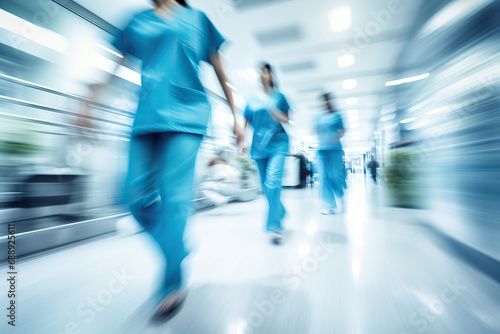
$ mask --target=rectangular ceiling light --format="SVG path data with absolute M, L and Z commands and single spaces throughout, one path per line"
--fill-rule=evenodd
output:
M 346 100 L 346 104 L 349 105 L 354 105 L 358 103 L 358 98 L 347 98 Z
M 352 54 L 344 54 L 338 57 L 338 64 L 339 68 L 345 68 L 353 66 L 355 63 L 355 56 Z
M 347 90 L 353 89 L 357 87 L 357 81 L 353 79 L 348 79 L 350 80 L 344 80 L 342 83 L 342 87 Z
M 350 126 L 350 128 L 359 128 L 360 127 L 359 123 L 352 123 Z
M 421 75 L 405 78 L 391 81 L 386 82 L 385 86 L 394 86 L 409 83 L 422 80 L 428 78 L 430 75 L 430 73 L 426 73 Z
M 359 116 L 357 115 L 353 115 L 349 117 L 349 122 L 354 123 L 359 122 Z
M 58 52 L 65 53 L 67 52 L 68 44 L 66 38 L 54 32 L 33 24 L 32 23 L 1 9 L 0 10 L 0 28 L 2 28 L 21 37 L 28 39 L 34 42 Z
M 258 7 L 263 7 L 278 4 L 284 2 L 288 2 L 293 0 L 233 0 L 234 8 L 238 9 L 239 10 L 243 10 L 252 9 Z
M 405 124 L 405 123 L 409 123 L 415 120 L 415 118 L 410 118 L 402 120 L 401 119 L 400 123 Z
M 293 24 L 295 25 L 289 25 L 269 30 L 261 31 L 255 33 L 256 38 L 263 47 L 269 47 L 289 43 L 302 41 L 304 38 L 303 30 L 301 26 Z
M 313 70 L 316 66 L 316 64 L 312 61 L 304 61 L 302 62 L 294 63 L 280 66 L 281 71 L 284 72 L 292 72 L 309 70 Z
M 349 110 L 348 113 L 348 115 L 357 115 L 359 111 L 357 110 Z
M 352 17 L 351 8 L 348 6 L 341 6 L 332 10 L 329 14 L 329 20 L 331 29 L 335 32 L 339 32 L 344 31 L 350 28 L 352 24 Z

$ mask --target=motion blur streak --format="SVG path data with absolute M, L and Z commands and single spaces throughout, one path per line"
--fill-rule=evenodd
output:
M 233 145 L 233 119 L 216 77 L 201 64 L 202 80 L 212 107 L 211 120 L 197 159 L 194 196 L 186 240 L 190 253 L 185 262 L 188 296 L 181 311 L 165 324 L 150 321 L 154 304 L 151 298 L 164 265 L 160 254 L 130 214 L 123 197 L 130 138 L 141 89 L 141 64 L 135 59 L 125 59 L 110 43 L 133 13 L 152 7 L 149 0 L 0 0 L 0 267 L 4 284 L 0 285 L 0 333 L 91 334 L 179 333 L 196 334 L 415 334 L 500 334 L 500 54 L 500 0 L 356 0 L 344 1 L 300 0 L 191 0 L 189 5 L 204 12 L 229 42 L 222 51 L 230 88 L 233 92 L 241 124 L 246 103 L 260 87 L 260 61 L 269 62 L 276 71 L 277 86 L 291 104 L 290 122 L 283 127 L 291 140 L 283 174 L 284 236 L 281 246 L 272 245 L 263 231 L 267 204 L 261 188 L 257 164 Z M 344 166 L 338 166 L 347 181 L 343 211 L 321 216 L 318 138 L 313 122 L 325 109 L 321 94 L 332 93 L 332 107 L 339 112 L 346 130 L 342 140 Z M 117 74 L 98 102 L 86 98 L 111 73 Z M 83 113 L 86 104 L 93 106 L 89 115 Z M 200 36 L 185 36 L 194 41 Z

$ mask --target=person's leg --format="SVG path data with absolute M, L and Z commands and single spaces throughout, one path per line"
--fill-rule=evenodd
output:
M 265 183 L 266 171 L 268 160 L 267 158 L 263 159 L 257 159 L 255 160 L 259 171 L 260 180 L 261 182 L 262 190 L 265 194 Z
M 125 184 L 125 199 L 129 206 L 131 213 L 141 226 L 148 231 L 158 222 L 155 219 L 161 211 L 161 200 L 158 187 L 158 174 L 159 170 L 154 168 L 155 147 L 158 142 L 158 138 L 155 134 L 132 137 L 130 143 L 129 163 L 127 176 Z
M 285 214 L 285 210 L 281 200 L 282 179 L 284 164 L 286 156 L 285 154 L 276 154 L 269 158 L 266 168 L 264 185 L 269 205 L 269 209 L 267 227 L 268 232 L 281 232 L 282 230 L 281 221 Z
M 324 211 L 333 211 L 336 207 L 334 192 L 332 174 L 333 176 L 332 169 L 331 156 L 330 151 L 318 151 L 319 158 L 320 162 L 321 186 L 320 192 L 321 196 L 322 207 Z
M 331 168 L 332 174 L 332 187 L 336 195 L 342 200 L 344 193 L 344 174 L 342 170 L 343 168 L 343 152 L 339 150 L 333 150 L 329 152 L 329 157 L 331 165 L 330 170 Z
M 157 167 L 161 169 L 158 185 L 162 201 L 162 210 L 155 219 L 159 222 L 150 230 L 151 236 L 156 240 L 166 259 L 167 264 L 162 289 L 163 294 L 179 289 L 182 283 L 181 268 L 181 263 L 187 255 L 183 240 L 184 231 L 192 200 L 196 158 L 203 136 L 185 133 L 163 133 L 158 135 L 159 139 L 155 160 Z

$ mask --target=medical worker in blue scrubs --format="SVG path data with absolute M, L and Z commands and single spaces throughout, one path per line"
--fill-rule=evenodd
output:
M 344 154 L 340 138 L 344 135 L 345 131 L 341 116 L 334 107 L 332 95 L 328 93 L 322 95 L 322 101 L 327 112 L 318 116 L 315 125 L 319 140 L 318 155 L 320 163 L 321 185 L 322 214 L 329 215 L 342 212 L 344 208 L 345 168 L 344 170 Z M 335 195 L 340 203 L 340 209 L 338 207 Z
M 285 214 L 285 210 L 281 202 L 282 179 L 284 164 L 288 151 L 289 140 L 282 124 L 289 122 L 289 113 L 290 107 L 284 95 L 276 90 L 272 69 L 269 64 L 263 64 L 261 72 L 262 91 L 249 101 L 244 113 L 245 120 L 244 129 L 249 123 L 253 129 L 253 136 L 251 150 L 251 156 L 257 163 L 264 192 L 267 198 L 269 208 L 267 222 L 267 230 L 274 244 L 279 244 L 283 236 L 283 230 L 282 221 Z
M 123 55 L 141 60 L 142 66 L 142 83 L 138 108 L 133 126 L 130 147 L 129 167 L 125 192 L 132 214 L 157 243 L 166 261 L 166 265 L 159 294 L 159 302 L 154 316 L 168 318 L 174 314 L 185 298 L 183 290 L 181 264 L 187 253 L 183 240 L 183 236 L 192 198 L 196 157 L 209 120 L 210 105 L 198 73 L 200 62 L 205 61 L 213 66 L 234 116 L 234 133 L 240 142 L 243 138 L 243 130 L 236 121 L 233 97 L 221 64 L 219 49 L 225 40 L 205 14 L 188 6 L 183 0 L 154 0 L 154 9 L 136 14 L 115 40 L 114 45 Z

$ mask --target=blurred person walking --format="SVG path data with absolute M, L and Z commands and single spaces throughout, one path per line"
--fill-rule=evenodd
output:
M 132 214 L 157 243 L 166 261 L 162 282 L 158 294 L 160 301 L 154 315 L 166 319 L 173 316 L 185 298 L 181 267 L 182 262 L 188 253 L 185 248 L 183 237 L 192 198 L 196 157 L 209 120 L 210 105 L 199 76 L 199 63 L 204 61 L 212 65 L 216 73 L 234 117 L 234 133 L 239 143 L 243 138 L 243 129 L 237 124 L 232 93 L 222 66 L 219 49 L 225 40 L 205 14 L 188 6 L 183 0 L 154 0 L 154 9 L 136 14 L 112 44 L 123 54 L 142 60 L 142 84 L 139 103 L 132 131 L 127 181 L 125 193 Z M 91 99 L 97 100 L 97 93 Z
M 251 151 L 251 157 L 256 161 L 260 174 L 262 186 L 268 202 L 268 215 L 266 229 L 274 244 L 280 244 L 283 237 L 283 228 L 282 223 L 285 213 L 285 209 L 281 201 L 282 178 L 285 159 L 288 152 L 289 139 L 282 124 L 289 122 L 289 113 L 290 107 L 284 95 L 276 90 L 272 67 L 266 63 L 261 68 L 260 78 L 263 88 L 248 102 L 244 114 L 245 119 L 244 128 L 249 124 L 253 127 L 253 135 Z
M 344 189 L 346 185 L 345 177 L 344 158 L 344 154 L 340 138 L 345 134 L 345 129 L 341 117 L 333 105 L 333 98 L 330 93 L 326 93 L 321 96 L 326 112 L 317 117 L 315 126 L 319 139 L 318 155 L 320 162 L 321 186 L 322 214 L 328 215 L 343 212 L 344 208 Z M 335 197 L 336 195 L 340 203 L 340 209 L 339 211 Z
M 379 163 L 376 161 L 375 156 L 372 156 L 370 161 L 367 166 L 371 173 L 372 178 L 375 184 L 377 184 L 377 168 L 379 168 Z

